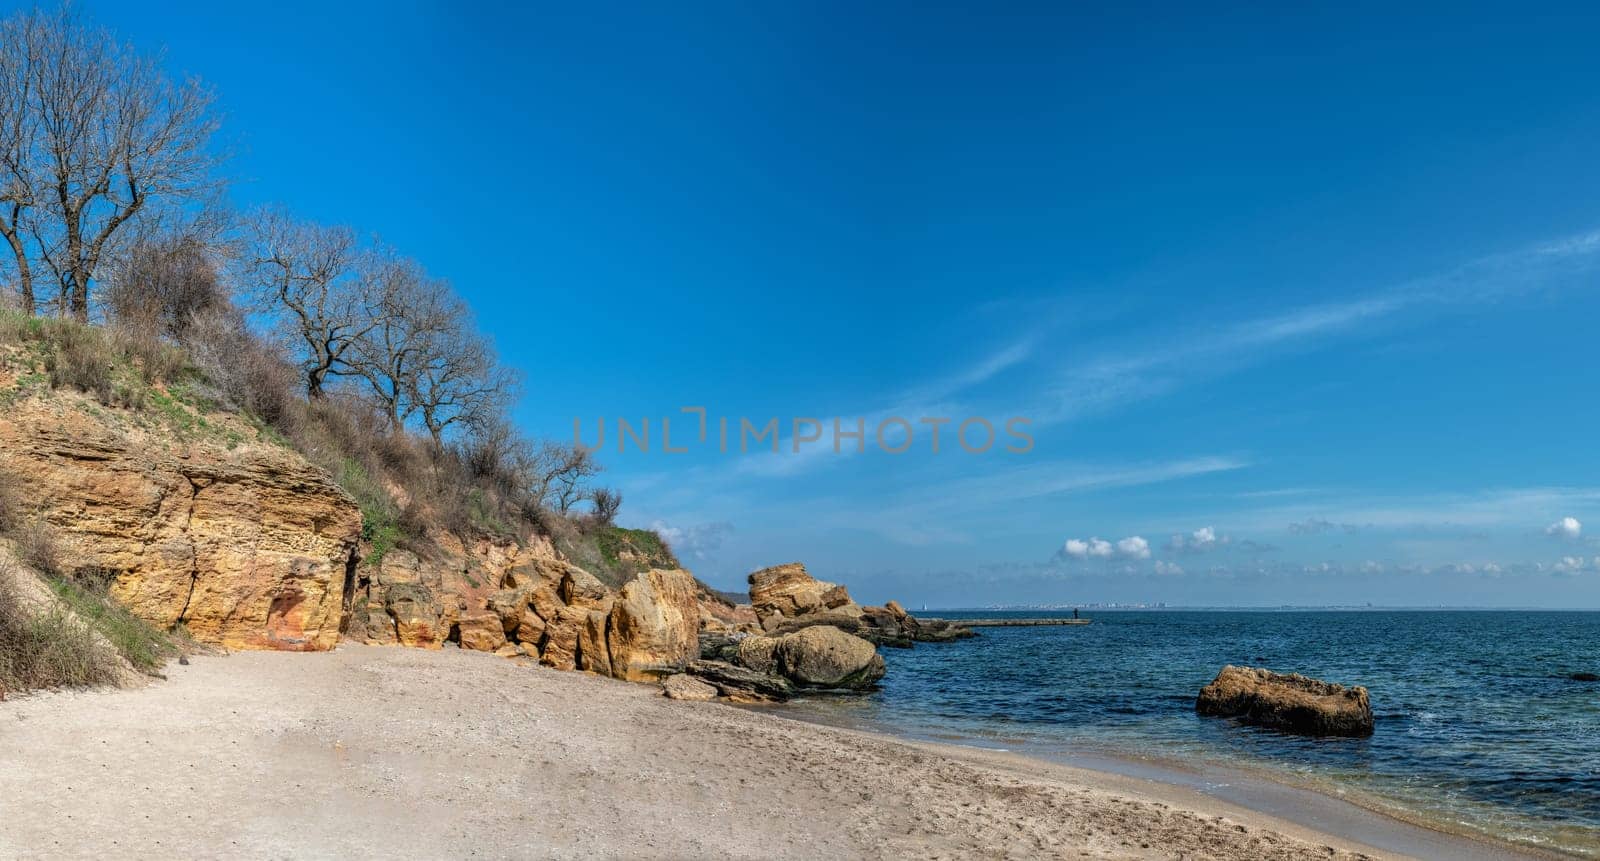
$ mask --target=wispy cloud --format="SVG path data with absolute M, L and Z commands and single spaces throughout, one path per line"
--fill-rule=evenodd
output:
M 1031 412 L 1040 424 L 1068 421 L 1164 394 L 1181 386 L 1253 365 L 1280 349 L 1369 332 L 1379 325 L 1397 322 L 1405 313 L 1484 304 L 1563 284 L 1568 276 L 1591 271 L 1600 263 L 1600 231 L 1535 244 L 1522 250 L 1480 258 L 1449 271 L 1371 292 L 1355 300 L 1303 306 L 1207 329 L 1167 332 L 1149 339 L 1154 346 L 1102 355 L 1061 368 L 1049 391 L 1050 399 Z
M 1174 461 L 1106 467 L 1071 461 L 1035 462 L 973 476 L 931 482 L 903 490 L 868 507 L 852 506 L 835 509 L 822 521 L 833 527 L 870 530 L 903 543 L 927 544 L 937 541 L 967 541 L 960 524 L 966 516 L 989 513 L 1032 500 L 1170 482 L 1244 469 L 1251 463 L 1242 457 L 1209 456 Z

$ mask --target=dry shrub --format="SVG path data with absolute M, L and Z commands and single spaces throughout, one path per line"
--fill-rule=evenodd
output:
M 227 291 L 219 281 L 216 263 L 206 242 L 195 236 L 181 234 L 149 238 L 134 243 L 111 269 L 102 297 L 109 318 L 120 327 L 155 343 L 164 339 L 182 343 L 196 316 L 229 305 Z
M 45 354 L 44 365 L 52 388 L 72 388 L 92 394 L 103 403 L 110 403 L 113 399 L 115 384 L 113 377 L 117 368 L 117 356 L 101 330 L 62 321 L 45 321 L 43 329 L 50 348 Z
M 34 515 L 9 531 L 14 542 L 15 552 L 19 560 L 40 574 L 53 577 L 62 577 L 64 561 L 63 549 L 53 527 L 40 516 Z
M 299 378 L 297 370 L 279 351 L 250 333 L 241 314 L 231 307 L 215 307 L 194 315 L 185 333 L 183 343 L 213 400 L 245 411 L 271 426 L 281 429 L 290 422 L 301 403 L 296 394 Z
M 20 489 L 15 478 L 9 474 L 0 472 L 0 534 L 8 532 L 21 523 L 23 518 L 21 505 L 19 501 Z
M 115 665 L 87 625 L 60 606 L 40 610 L 30 606 L 19 594 L 15 571 L 7 564 L 0 562 L 0 690 L 22 690 L 40 688 L 72 687 L 114 683 L 116 679 Z

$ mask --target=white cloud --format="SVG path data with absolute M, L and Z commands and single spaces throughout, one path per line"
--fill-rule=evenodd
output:
M 1187 535 L 1177 534 L 1172 535 L 1167 544 L 1168 549 L 1177 552 L 1203 552 L 1216 548 L 1228 545 L 1232 540 L 1230 536 L 1218 534 L 1212 526 L 1204 526 Z
M 1119 540 L 1115 543 L 1096 537 L 1085 539 L 1069 539 L 1065 541 L 1058 556 L 1078 560 L 1095 559 L 1107 559 L 1114 556 L 1136 559 L 1146 559 L 1150 557 L 1149 545 L 1146 539 L 1138 536 L 1133 536 Z
M 1126 557 L 1138 559 L 1147 559 L 1151 555 L 1148 541 L 1140 536 L 1132 536 L 1118 541 L 1116 547 L 1118 554 Z
M 1600 570 L 1600 557 L 1595 557 L 1591 560 L 1580 556 L 1566 556 L 1553 566 L 1556 571 L 1564 573 L 1575 573 L 1587 570 Z
M 1546 535 L 1567 540 L 1576 540 L 1581 536 L 1582 528 L 1582 523 L 1572 516 L 1566 516 L 1545 528 Z
M 662 537 L 680 560 L 687 557 L 702 560 L 721 547 L 725 538 L 734 531 L 732 524 L 725 522 L 716 522 L 684 527 L 672 526 L 661 520 L 657 520 L 652 523 L 650 528 Z
M 1184 573 L 1183 568 L 1179 565 L 1175 563 L 1169 563 L 1161 560 L 1157 560 L 1154 565 L 1154 572 L 1159 575 L 1180 575 Z

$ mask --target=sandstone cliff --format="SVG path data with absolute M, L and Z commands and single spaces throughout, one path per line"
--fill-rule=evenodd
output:
M 94 569 L 111 583 L 111 594 L 140 617 L 165 629 L 183 625 L 196 640 L 232 648 L 307 650 L 330 649 L 338 640 L 344 586 L 362 523 L 358 507 L 322 473 L 292 451 L 259 440 L 249 426 L 232 417 L 211 417 L 204 432 L 180 438 L 170 427 L 141 423 L 134 414 L 103 408 L 81 395 L 60 393 L 50 398 L 19 398 L 0 414 L 0 469 L 8 476 L 11 492 L 58 531 L 70 548 L 62 560 L 73 569 Z
M 699 601 L 707 591 L 690 573 L 673 567 L 641 569 L 614 589 L 565 559 L 547 538 L 462 537 L 440 529 L 413 536 L 405 548 L 380 551 L 363 541 L 363 509 L 322 470 L 236 414 L 204 409 L 156 390 L 158 410 L 121 409 L 72 390 L 28 389 L 16 366 L 0 365 L 0 477 L 19 506 L 48 525 L 62 545 L 61 575 L 107 583 L 111 596 L 140 618 L 163 630 L 181 629 L 198 642 L 233 649 L 326 650 L 345 638 L 368 643 L 432 649 L 445 643 L 633 680 L 651 680 L 681 669 L 698 655 L 698 633 L 703 617 L 736 626 L 744 616 L 721 599 Z

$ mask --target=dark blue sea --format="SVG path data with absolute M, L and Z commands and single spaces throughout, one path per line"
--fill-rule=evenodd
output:
M 800 703 L 801 713 L 926 738 L 950 739 L 1044 756 L 1083 754 L 1260 769 L 1453 827 L 1479 830 L 1514 841 L 1600 857 L 1600 683 L 1573 681 L 1573 672 L 1600 673 L 1600 612 L 1354 611 L 1101 611 L 1087 627 L 983 628 L 980 638 L 948 644 L 920 644 L 913 650 L 884 649 L 889 672 L 880 691 L 865 697 Z M 1307 739 L 1195 715 L 1192 704 L 1200 688 L 1231 662 L 1368 687 L 1378 725 L 1370 739 Z M 1050 615 L 951 612 L 942 617 Z

